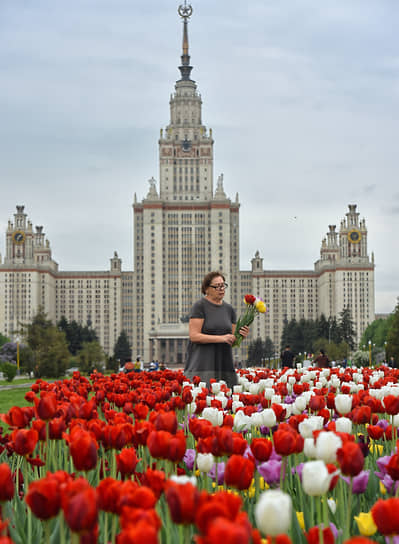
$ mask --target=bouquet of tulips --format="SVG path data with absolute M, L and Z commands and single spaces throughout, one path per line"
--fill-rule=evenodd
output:
M 240 347 L 243 337 L 239 332 L 241 327 L 245 326 L 249 326 L 254 320 L 256 314 L 261 313 L 266 314 L 267 308 L 263 300 L 260 299 L 251 294 L 245 294 L 244 300 L 246 307 L 245 313 L 238 319 L 235 330 L 235 335 L 236 339 L 233 344 L 233 347 Z

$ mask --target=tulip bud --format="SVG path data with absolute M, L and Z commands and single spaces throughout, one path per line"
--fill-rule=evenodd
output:
M 214 457 L 212 453 L 208 453 L 206 454 L 202 453 L 198 453 L 197 456 L 196 463 L 197 461 L 197 466 L 200 472 L 208 473 L 211 469 L 214 464 Z
M 352 432 L 352 421 L 348 418 L 344 417 L 340 417 L 342 418 L 338 418 L 335 422 L 336 426 L 336 431 L 338 432 L 342 432 L 351 434 Z
M 350 412 L 352 408 L 352 396 L 350 395 L 342 394 L 338 394 L 335 398 L 335 407 L 337 411 L 341 414 L 346 414 Z
M 336 453 L 338 449 L 342 447 L 342 441 L 340 437 L 333 432 L 321 432 L 318 436 L 316 442 L 316 458 L 322 460 L 326 463 L 332 463 L 336 462 Z
M 275 426 L 277 422 L 276 417 L 274 410 L 269 408 L 262 411 L 261 414 L 264 427 L 265 426 L 271 428 Z
M 305 455 L 306 456 L 310 458 L 316 458 L 316 449 L 315 445 L 314 440 L 313 438 L 305 438 L 304 443 L 304 447 L 303 451 Z
M 269 490 L 261 494 L 258 502 L 255 507 L 255 518 L 258 529 L 264 534 L 272 537 L 289 532 L 288 531 L 291 523 L 292 509 L 292 504 L 291 497 L 287 494 L 278 489 L 273 490 Z
M 311 496 L 319 496 L 324 494 L 328 491 L 331 479 L 331 477 L 324 462 L 320 460 L 310 461 L 304 464 L 302 471 L 302 485 L 305 492 L 306 493 Z

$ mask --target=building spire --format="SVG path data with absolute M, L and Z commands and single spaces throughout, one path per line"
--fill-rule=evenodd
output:
M 178 9 L 178 13 L 183 20 L 183 39 L 181 61 L 181 65 L 179 68 L 182 77 L 180 78 L 183 80 L 190 80 L 190 75 L 192 68 L 190 65 L 189 47 L 188 38 L 188 20 L 191 16 L 193 11 L 192 7 L 189 3 L 187 6 L 186 0 L 184 0 L 184 4 L 181 4 Z

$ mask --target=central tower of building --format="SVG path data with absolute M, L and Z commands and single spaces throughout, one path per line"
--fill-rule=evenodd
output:
M 135 281 L 137 289 L 134 304 L 133 349 L 147 360 L 154 358 L 161 360 L 183 362 L 188 335 L 188 313 L 193 303 L 199 296 L 203 276 L 211 270 L 221 270 L 230 286 L 225 299 L 236 305 L 239 291 L 239 209 L 238 194 L 233 202 L 226 196 L 223 185 L 223 175 L 219 176 L 215 188 L 213 178 L 213 144 L 212 131 L 202 123 L 202 101 L 195 82 L 191 78 L 188 32 L 188 22 L 193 8 L 185 3 L 177 9 L 183 24 L 183 36 L 180 75 L 170 99 L 170 123 L 160 131 L 159 146 L 159 188 L 154 178 L 149 179 L 149 190 L 146 197 L 140 202 L 134 197 L 134 253 Z

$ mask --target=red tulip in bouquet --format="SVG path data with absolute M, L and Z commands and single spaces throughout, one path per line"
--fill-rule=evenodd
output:
M 236 325 L 235 332 L 236 339 L 233 344 L 233 347 L 240 347 L 243 337 L 239 332 L 241 327 L 245 326 L 249 326 L 254 320 L 256 314 L 261 313 L 266 314 L 267 308 L 263 300 L 260 299 L 251 294 L 245 294 L 244 301 L 246 305 L 246 309 L 243 315 L 239 317 Z

